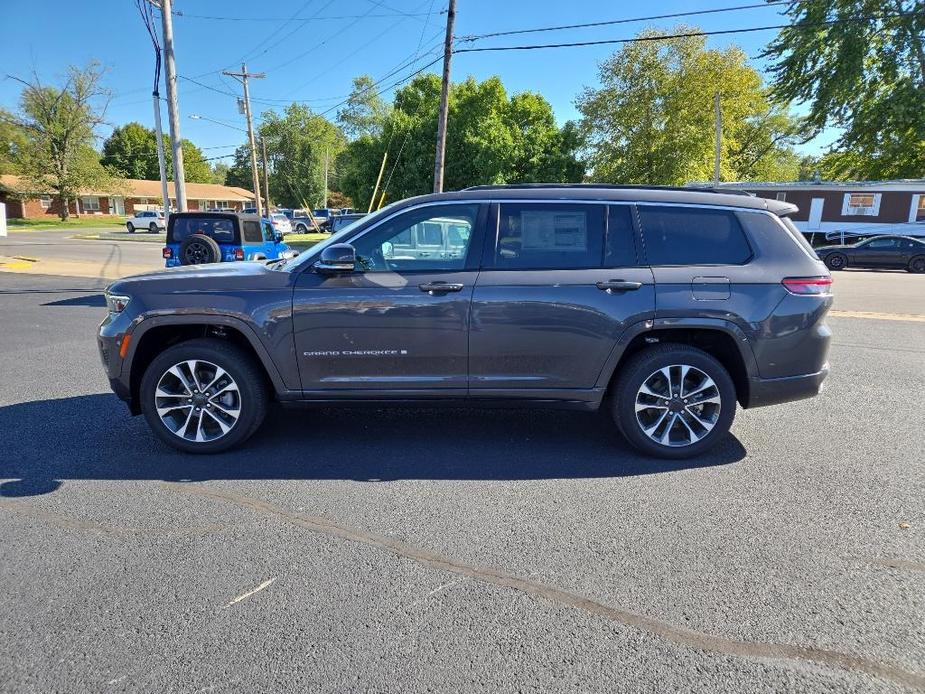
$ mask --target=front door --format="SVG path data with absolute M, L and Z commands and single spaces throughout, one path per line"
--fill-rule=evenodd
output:
M 858 265 L 877 268 L 892 267 L 905 267 L 900 250 L 900 239 L 893 237 L 883 237 L 872 239 L 861 245 L 855 252 L 855 256 L 859 261 Z
M 425 397 L 429 394 L 465 396 L 467 390 L 469 307 L 478 272 L 483 206 L 477 203 L 430 204 L 396 214 L 350 240 L 358 259 L 356 271 L 331 276 L 308 269 L 297 279 L 293 304 L 295 339 L 302 384 L 306 397 L 348 397 L 352 394 L 388 397 Z
M 824 203 L 824 198 L 812 198 L 807 225 L 807 230 L 820 230 Z
M 638 263 L 632 205 L 624 204 L 546 202 L 502 202 L 491 209 L 483 266 L 473 297 L 470 339 L 470 397 L 546 397 L 554 399 L 590 399 L 617 340 L 629 325 L 654 317 L 655 297 L 652 271 Z

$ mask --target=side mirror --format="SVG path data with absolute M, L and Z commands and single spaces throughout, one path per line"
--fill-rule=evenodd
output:
M 320 258 L 314 265 L 315 269 L 324 274 L 332 274 L 344 272 L 354 272 L 356 264 L 356 253 L 355 249 L 352 245 L 345 243 L 340 244 L 334 244 L 322 250 Z

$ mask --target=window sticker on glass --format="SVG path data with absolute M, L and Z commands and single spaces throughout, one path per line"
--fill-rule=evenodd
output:
M 522 250 L 550 250 L 584 252 L 588 250 L 587 218 L 585 213 L 567 213 L 551 214 L 547 211 L 538 211 L 525 210 L 521 212 Z

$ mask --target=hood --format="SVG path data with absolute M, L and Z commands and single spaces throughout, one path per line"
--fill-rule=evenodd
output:
M 272 270 L 267 267 L 266 263 L 258 261 L 227 262 L 169 268 L 127 277 L 114 282 L 107 288 L 108 292 L 131 294 L 149 291 L 159 293 L 175 291 L 203 291 L 201 292 L 270 288 L 278 285 L 281 275 L 285 276 L 289 273 Z

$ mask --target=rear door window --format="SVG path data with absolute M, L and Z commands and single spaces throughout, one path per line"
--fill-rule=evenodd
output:
M 638 209 L 645 242 L 645 252 L 649 264 L 655 266 L 711 265 L 741 265 L 747 263 L 752 256 L 752 252 L 736 215 L 728 210 L 673 206 L 639 205 Z
M 242 229 L 245 243 L 261 243 L 263 239 L 260 228 L 260 223 L 256 221 L 244 221 L 242 224 Z
M 501 203 L 499 211 L 499 224 L 493 263 L 496 268 L 543 269 L 584 269 L 601 267 L 603 253 L 604 221 L 604 210 L 603 205 L 555 203 Z

